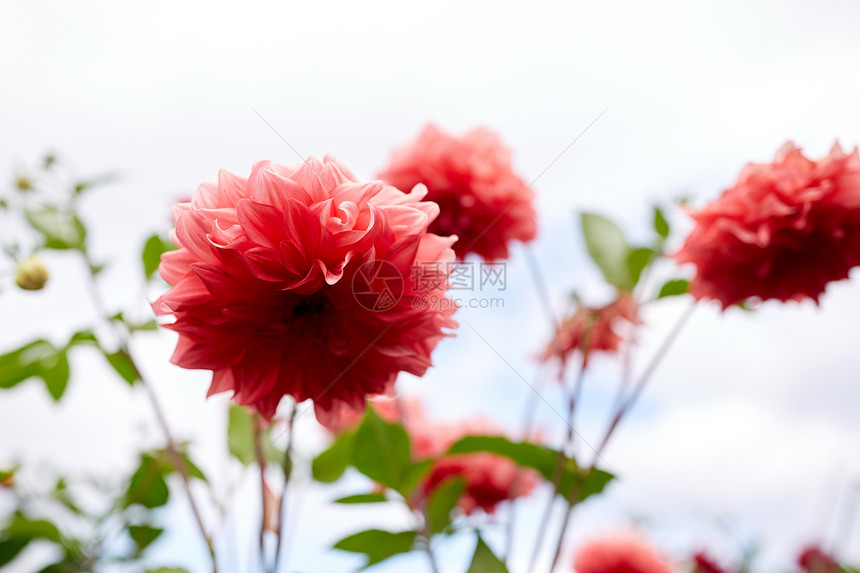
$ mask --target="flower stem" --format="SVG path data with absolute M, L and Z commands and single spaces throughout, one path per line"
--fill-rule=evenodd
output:
M 256 460 L 259 467 L 260 476 L 261 512 L 261 518 L 259 536 L 259 550 L 261 570 L 268 572 L 264 541 L 265 532 L 267 528 L 266 491 L 267 486 L 265 477 L 266 463 L 263 450 L 262 435 L 262 419 L 258 413 L 254 413 L 252 417 L 253 435 L 254 447 Z
M 532 572 L 536 566 L 542 543 L 546 533 L 564 473 L 565 458 L 568 450 L 575 442 L 575 432 L 574 427 L 576 406 L 579 400 L 582 383 L 587 363 L 587 347 L 588 331 L 585 337 L 587 346 L 583 350 L 582 362 L 578 373 L 570 392 L 567 423 L 568 428 L 564 443 L 559 450 L 553 474 L 553 491 L 543 515 L 538 531 L 528 571 Z
M 567 506 L 558 537 L 550 570 L 554 569 L 559 559 L 573 508 L 578 503 L 581 485 L 586 483 L 611 438 L 625 414 L 629 412 L 644 389 L 657 367 L 661 362 L 689 319 L 697 305 L 693 304 L 681 315 L 662 343 L 646 367 L 633 390 L 625 401 L 618 407 L 600 444 L 596 449 L 592 462 L 583 473 L 581 480 L 576 481 L 567 500 Z
M 293 441 L 294 431 L 294 423 L 296 418 L 297 408 L 293 402 L 287 424 L 288 433 L 287 444 L 285 448 L 283 467 L 284 479 L 279 516 L 279 521 L 273 566 L 271 572 L 277 572 L 281 552 L 282 542 L 286 522 L 287 504 L 287 491 L 292 472 L 292 465 L 291 452 Z
M 143 386 L 166 444 L 166 449 L 176 472 L 180 475 L 183 488 L 188 500 L 198 528 L 207 548 L 212 561 L 212 567 L 213 573 L 217 573 L 217 562 L 213 542 L 207 532 L 198 506 L 190 486 L 190 481 L 187 468 L 174 439 L 158 396 L 154 388 L 145 375 L 134 358 L 130 348 L 128 335 L 120 329 L 116 323 L 110 319 L 97 282 L 97 267 L 92 260 L 87 251 L 81 251 L 88 271 L 88 291 L 93 304 L 103 320 L 112 328 L 120 351 L 124 354 L 138 374 L 140 383 Z

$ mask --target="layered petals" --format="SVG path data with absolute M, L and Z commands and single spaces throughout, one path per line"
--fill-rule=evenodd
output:
M 213 370 L 211 393 L 233 391 L 233 399 L 271 419 L 282 397 L 289 395 L 297 401 L 313 400 L 318 416 L 330 419 L 346 408 L 363 408 L 365 396 L 390 392 L 397 373 L 404 371 L 421 376 L 432 363 L 430 356 L 437 342 L 457 326 L 451 316 L 455 308 L 431 308 L 413 303 L 416 296 L 445 296 L 446 276 L 423 292 L 412 287 L 408 274 L 414 266 L 433 265 L 440 268 L 455 257 L 448 239 L 427 232 L 439 208 L 422 200 L 423 190 L 408 194 L 380 181 L 360 182 L 335 159 L 328 157 L 321 161 L 312 158 L 298 166 L 284 166 L 266 160 L 256 163 L 247 179 L 222 171 L 216 182 L 203 183 L 190 200 L 173 208 L 177 228 L 170 236 L 179 249 L 163 256 L 160 275 L 174 287 L 152 303 L 156 313 L 176 318 L 166 326 L 180 335 L 172 361 L 182 367 Z M 382 262 L 386 262 L 390 280 L 367 284 L 355 279 L 368 267 Z M 368 306 L 367 299 L 384 298 L 386 305 Z M 390 285 L 400 275 L 397 288 Z M 366 292 L 356 292 L 359 283 Z

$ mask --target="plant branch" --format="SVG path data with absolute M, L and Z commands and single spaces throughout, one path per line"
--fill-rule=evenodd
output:
M 137 372 L 141 384 L 144 388 L 165 441 L 167 452 L 175 469 L 180 476 L 182 485 L 188 500 L 198 528 L 205 542 L 212 561 L 213 573 L 217 573 L 217 562 L 213 542 L 208 534 L 200 511 L 190 486 L 190 480 L 187 468 L 174 439 L 161 403 L 152 385 L 139 367 L 130 349 L 128 335 L 110 318 L 100 291 L 99 291 L 96 273 L 97 269 L 88 252 L 81 251 L 88 273 L 88 291 L 96 310 L 111 328 L 116 338 L 117 345 Z

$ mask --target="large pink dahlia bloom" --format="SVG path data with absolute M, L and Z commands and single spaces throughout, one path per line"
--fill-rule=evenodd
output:
M 679 262 L 696 264 L 696 274 L 690 285 L 690 292 L 697 298 L 716 299 L 725 308 L 748 298 L 788 300 L 818 299 L 829 282 L 847 278 L 851 268 L 860 264 L 860 157 L 856 149 L 848 155 L 836 144 L 827 157 L 817 161 L 808 160 L 793 143 L 787 143 L 779 150 L 773 164 L 747 164 L 736 184 L 708 206 L 692 214 L 696 225 L 675 257 Z
M 621 534 L 596 539 L 587 543 L 581 547 L 574 559 L 574 573 L 671 573 L 672 569 L 668 559 L 636 534 L 626 532 Z
M 395 151 L 390 164 L 378 177 L 399 188 L 409 188 L 420 183 L 426 185 L 429 191 L 427 199 L 440 204 L 441 214 L 431 225 L 430 230 L 441 235 L 456 235 L 460 238 L 454 246 L 458 258 L 462 260 L 470 253 L 474 253 L 486 260 L 491 261 L 508 258 L 509 243 L 514 240 L 530 242 L 536 235 L 536 214 L 532 204 L 534 194 L 525 182 L 513 171 L 510 152 L 495 133 L 479 127 L 460 137 L 450 135 L 429 124 L 414 142 Z
M 431 364 L 430 353 L 449 328 L 457 326 L 451 317 L 453 306 L 413 304 L 427 295 L 445 296 L 446 276 L 419 284 L 410 279 L 413 267 L 445 269 L 455 256 L 450 246 L 455 239 L 428 233 L 428 227 L 438 214 L 438 205 L 422 200 L 427 191 L 419 187 L 407 194 L 380 181 L 360 182 L 337 160 L 327 157 L 321 162 L 312 158 L 300 165 L 287 167 L 263 160 L 255 164 L 248 179 L 221 170 L 217 182 L 202 183 L 190 201 L 174 206 L 175 229 L 170 236 L 179 249 L 163 256 L 160 275 L 174 287 L 152 303 L 156 313 L 176 317 L 168 327 L 180 335 L 172 361 L 185 368 L 213 370 L 210 394 L 233 390 L 235 402 L 252 407 L 269 420 L 282 397 L 289 394 L 297 401 L 313 399 L 318 419 L 328 420 L 344 407 L 363 409 L 365 395 L 389 393 L 400 370 L 421 376 Z

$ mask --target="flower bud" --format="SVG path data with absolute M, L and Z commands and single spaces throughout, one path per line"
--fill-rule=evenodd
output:
M 49 272 L 46 266 L 40 257 L 33 255 L 19 263 L 15 276 L 16 283 L 21 289 L 34 291 L 42 289 L 49 279 Z

